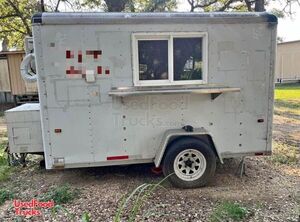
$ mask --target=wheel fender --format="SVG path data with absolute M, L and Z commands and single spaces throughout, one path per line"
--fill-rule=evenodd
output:
M 180 137 L 187 136 L 194 136 L 194 137 L 206 135 L 211 137 L 213 143 L 213 136 L 207 131 L 203 128 L 195 128 L 192 132 L 188 132 L 182 129 L 171 129 L 166 131 L 163 136 L 159 147 L 157 151 L 154 159 L 154 163 L 156 167 L 159 167 L 163 158 L 165 152 L 169 143 L 175 139 Z M 217 148 L 214 143 L 214 148 L 218 159 L 219 159 L 222 164 L 223 162 L 223 160 Z

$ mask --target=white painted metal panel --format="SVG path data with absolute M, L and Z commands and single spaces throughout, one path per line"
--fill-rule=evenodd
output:
M 43 147 L 41 127 L 40 112 L 40 108 L 39 104 L 24 104 L 18 107 L 5 111 L 5 116 L 8 130 L 9 148 L 10 153 L 43 153 Z

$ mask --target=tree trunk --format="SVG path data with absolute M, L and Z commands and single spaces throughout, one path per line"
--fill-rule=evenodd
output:
M 44 0 L 42 0 L 40 1 L 41 7 L 41 12 L 45 12 Z
M 261 12 L 265 11 L 264 2 L 264 0 L 255 0 L 255 11 L 257 12 Z
M 8 41 L 7 37 L 4 37 L 2 41 L 2 51 L 8 51 Z
M 120 12 L 124 11 L 126 4 L 129 3 L 129 0 L 104 0 L 106 4 L 108 12 Z

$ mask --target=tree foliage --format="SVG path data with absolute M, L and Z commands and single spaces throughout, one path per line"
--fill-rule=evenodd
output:
M 0 38 L 6 42 L 7 42 L 9 48 L 15 47 L 19 48 L 23 46 L 23 38 L 27 35 L 31 35 L 31 22 L 30 24 L 31 17 L 34 13 L 39 10 L 39 5 L 37 1 L 33 0 L 0 0 Z
M 123 11 L 128 12 L 152 12 L 175 11 L 179 0 L 0 0 L 0 41 L 2 41 L 2 48 L 5 49 L 8 45 L 8 48 L 23 48 L 23 40 L 26 35 L 31 35 L 31 18 L 34 13 L 40 11 L 72 11 L 93 10 L 113 12 L 119 12 Z M 199 11 L 265 11 L 265 6 L 268 5 L 270 0 L 184 0 L 190 7 L 190 12 Z M 281 18 L 286 13 L 291 14 L 292 10 L 291 6 L 299 3 L 300 0 L 285 0 L 284 8 L 271 11 Z
M 142 12 L 157 12 L 170 11 L 174 11 L 176 7 L 177 3 L 176 0 L 136 0 L 135 3 L 135 11 Z
M 104 11 L 113 12 L 119 12 L 123 11 L 132 12 L 153 12 L 172 11 L 176 9 L 176 0 L 83 0 L 82 6 L 94 9 L 104 8 Z
M 64 10 L 79 10 L 81 6 L 81 0 L 49 0 L 45 1 L 35 0 L 0 0 L 0 39 L 2 42 L 2 50 L 6 50 L 10 48 L 22 49 L 24 45 L 24 36 L 32 36 L 31 25 L 31 18 L 34 13 L 41 11 L 59 11 L 59 7 L 63 5 Z
M 192 12 L 197 10 L 208 11 L 224 11 L 228 10 L 239 11 L 265 11 L 265 6 L 266 2 L 263 0 L 187 0 L 190 6 L 190 11 Z

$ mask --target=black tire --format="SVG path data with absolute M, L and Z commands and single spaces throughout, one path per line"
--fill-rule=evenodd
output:
M 199 139 L 192 137 L 187 137 L 180 139 L 173 142 L 168 146 L 164 157 L 163 164 L 162 169 L 163 167 L 163 172 L 166 177 L 169 175 L 168 179 L 175 187 L 186 188 L 193 188 L 202 187 L 206 185 L 214 175 L 216 168 L 216 156 L 212 148 L 204 142 Z M 182 179 L 176 175 L 174 168 L 174 162 L 178 154 L 185 150 L 189 150 L 191 149 L 196 150 L 200 152 L 205 158 L 206 162 L 206 167 L 204 173 L 198 178 L 189 181 Z

